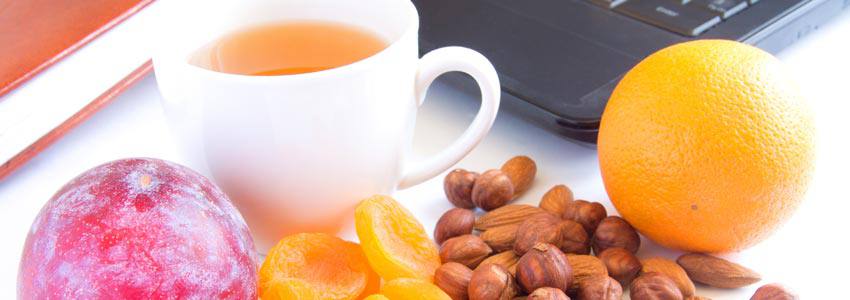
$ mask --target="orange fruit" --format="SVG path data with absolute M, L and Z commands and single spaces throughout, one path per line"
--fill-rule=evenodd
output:
M 441 264 L 436 244 L 429 237 L 424 228 L 413 216 L 410 212 L 393 199 L 387 196 L 377 195 L 362 201 L 355 209 L 355 225 L 357 234 L 370 265 L 384 280 L 392 280 L 396 278 L 414 278 L 432 282 L 435 271 Z
M 381 294 L 386 296 L 386 298 L 394 300 L 451 300 L 452 298 L 437 286 L 427 281 L 409 278 L 398 278 L 385 283 L 381 288 Z
M 812 117 L 793 79 L 776 58 L 754 47 L 731 41 L 701 40 L 674 45 L 650 55 L 626 74 L 614 90 L 601 120 L 598 142 L 599 162 L 606 190 L 620 214 L 642 233 L 663 246 L 697 252 L 724 252 L 744 249 L 766 238 L 796 210 L 806 190 L 813 164 L 814 148 L 814 130 Z
M 261 299 L 359 299 L 378 291 L 381 279 L 370 267 L 361 247 L 357 244 L 323 233 L 302 233 L 286 237 L 270 250 L 259 272 L 260 277 L 259 284 Z

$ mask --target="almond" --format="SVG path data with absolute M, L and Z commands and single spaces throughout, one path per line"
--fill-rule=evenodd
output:
M 574 200 L 573 192 L 565 185 L 556 185 L 544 194 L 538 206 L 543 209 L 557 215 L 562 216 L 570 202 Z
M 776 283 L 767 284 L 757 289 L 753 296 L 749 300 L 798 300 L 799 296 L 789 289 L 783 285 Z
M 516 266 L 519 258 L 514 252 L 509 250 L 491 256 L 487 258 L 481 262 L 480 266 L 488 264 L 496 264 L 501 266 L 505 268 L 510 273 L 515 276 Z
M 523 204 L 510 204 L 488 212 L 477 219 L 474 225 L 475 229 L 483 231 L 500 226 L 514 224 L 519 224 L 531 216 L 545 211 L 541 209 L 541 208 Z
M 516 234 L 519 224 L 511 224 L 509 225 L 505 225 L 492 228 L 480 234 L 480 236 L 494 251 L 499 252 L 512 249 L 516 238 Z
M 514 187 L 514 199 L 529 189 L 535 177 L 537 169 L 536 164 L 532 159 L 527 156 L 516 156 L 505 162 L 500 169 L 509 177 Z
M 692 280 L 714 287 L 725 288 L 737 288 L 746 286 L 757 282 L 761 280 L 761 276 L 757 273 L 749 269 L 735 263 L 716 257 L 710 255 L 695 253 L 681 255 L 676 262 L 684 269 Z
M 598 258 L 590 255 L 567 255 L 567 260 L 572 270 L 573 277 L 572 284 L 568 290 L 577 291 L 581 283 L 591 277 L 601 275 L 608 276 L 607 268 Z
M 674 282 L 681 292 L 684 297 L 689 297 L 694 295 L 695 291 L 695 286 L 684 269 L 675 262 L 664 258 L 656 257 L 641 260 L 642 268 L 642 273 L 647 273 L 654 272 L 662 274 L 666 276 Z

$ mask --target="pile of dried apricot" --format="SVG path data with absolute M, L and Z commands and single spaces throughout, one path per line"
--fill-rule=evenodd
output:
M 432 283 L 435 270 L 442 264 L 435 243 L 428 236 L 423 226 L 400 204 L 388 196 L 374 196 L 361 202 L 355 210 L 356 230 L 361 244 L 346 241 L 330 235 L 318 233 L 303 233 L 286 237 L 270 250 L 260 270 L 259 292 L 262 299 L 326 299 L 413 300 L 419 299 L 450 300 L 448 295 Z
M 346 241 L 330 235 L 318 233 L 303 233 L 286 237 L 270 250 L 260 270 L 260 296 L 264 299 L 357 299 L 364 294 L 377 292 L 380 282 L 378 275 L 371 269 L 361 248 L 358 244 Z

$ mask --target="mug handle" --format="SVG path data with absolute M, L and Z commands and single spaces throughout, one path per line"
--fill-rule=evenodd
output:
M 492 126 L 495 120 L 500 102 L 501 89 L 499 79 L 494 67 L 483 55 L 471 49 L 460 47 L 444 47 L 430 52 L 423 56 L 419 61 L 415 87 L 417 106 L 421 106 L 424 101 L 428 88 L 438 76 L 448 72 L 459 71 L 471 75 L 480 87 L 482 98 L 481 106 L 475 118 L 463 134 L 448 147 L 423 163 L 405 171 L 398 189 L 404 189 L 425 181 L 443 172 L 458 162 L 480 143 Z

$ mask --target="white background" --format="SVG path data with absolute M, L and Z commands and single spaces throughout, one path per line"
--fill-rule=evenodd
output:
M 850 94 L 847 90 L 850 83 L 850 13 L 840 17 L 778 55 L 798 77 L 815 110 L 818 129 L 818 155 L 816 173 L 806 200 L 792 219 L 769 239 L 753 248 L 725 256 L 764 274 L 764 282 L 781 282 L 794 288 L 806 299 L 825 299 L 846 298 L 847 271 L 850 267 L 846 253 L 850 222 L 847 186 L 850 148 L 847 141 L 850 128 Z M 8 178 L 0 183 L 0 228 L 3 234 L 0 249 L 0 298 L 14 298 L 19 257 L 30 223 L 42 205 L 63 184 L 86 169 L 114 159 L 138 156 L 155 157 L 179 161 L 161 111 L 154 77 L 148 77 L 117 100 Z M 538 177 L 533 187 L 519 202 L 536 204 L 543 193 L 552 185 L 563 183 L 571 187 L 578 198 L 602 202 L 610 212 L 615 212 L 602 187 L 595 149 L 577 144 L 524 122 L 509 112 L 502 110 L 491 133 L 479 147 L 460 163 L 460 167 L 481 171 L 497 167 L 506 159 L 517 154 L 531 155 L 538 163 Z M 417 157 L 424 157 L 439 150 L 460 134 L 478 109 L 473 97 L 439 84 L 431 92 L 419 116 L 414 150 Z M 439 216 L 450 207 L 442 194 L 441 177 L 398 193 L 396 197 L 417 215 L 426 228 L 431 229 Z M 716 299 L 748 299 L 757 286 L 729 291 L 698 286 L 698 294 Z M 639 257 L 658 255 L 674 258 L 681 253 L 662 249 L 645 239 Z M 351 238 L 350 228 L 344 235 Z

